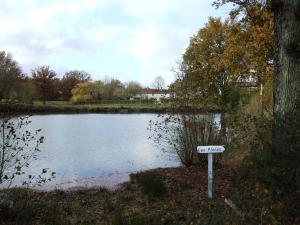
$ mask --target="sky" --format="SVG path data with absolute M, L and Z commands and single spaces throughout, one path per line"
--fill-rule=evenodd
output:
M 0 51 L 10 52 L 15 60 L 19 63 L 25 73 L 29 74 L 34 68 L 45 65 L 56 71 L 59 77 L 69 70 L 84 70 L 91 74 L 94 80 L 104 79 L 105 76 L 115 77 L 124 82 L 132 80 L 138 81 L 145 86 L 150 86 L 156 76 L 162 76 L 168 86 L 175 78 L 172 69 L 176 68 L 176 62 L 180 61 L 181 57 L 189 43 L 190 37 L 195 34 L 207 21 L 209 16 L 225 18 L 229 14 L 230 6 L 224 6 L 216 10 L 212 5 L 213 0 L 55 0 L 0 0 Z

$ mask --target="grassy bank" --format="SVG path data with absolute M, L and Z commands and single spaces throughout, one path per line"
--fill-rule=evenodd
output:
M 76 105 L 72 104 L 57 102 L 48 102 L 46 105 L 38 103 L 32 104 L 3 104 L 5 103 L 0 104 L 0 112 L 26 113 L 86 113 L 158 113 L 166 111 L 166 106 L 157 104 L 147 104 L 139 103 L 141 104 L 136 103 L 130 104 L 116 104 L 118 103 L 112 104 L 84 104 L 80 105 L 80 104 Z
M 21 113 L 28 113 L 32 114 L 41 113 L 164 113 L 172 110 L 170 104 L 156 103 L 152 102 L 146 103 L 141 102 L 123 103 L 119 102 L 111 103 L 107 103 L 83 104 L 72 104 L 67 102 L 61 101 L 49 101 L 45 105 L 40 102 L 34 102 L 34 104 L 29 104 L 13 103 L 15 104 L 0 103 L 0 112 Z M 218 108 L 214 107 L 198 108 L 199 112 L 218 112 Z M 184 112 L 184 111 L 188 111 L 191 109 L 178 109 Z

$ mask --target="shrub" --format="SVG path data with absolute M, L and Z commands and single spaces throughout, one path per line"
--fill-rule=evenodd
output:
M 114 210 L 114 206 L 112 201 L 110 197 L 106 195 L 105 194 L 105 198 L 103 204 L 103 208 L 105 212 L 105 213 L 109 213 L 113 211 Z
M 163 195 L 166 191 L 166 188 L 164 182 L 158 177 L 156 175 L 149 172 L 143 172 L 136 174 L 135 178 L 138 185 L 140 186 L 143 193 L 148 195 L 152 197 L 159 197 Z
M 55 176 L 55 172 L 50 173 L 48 168 L 43 168 L 40 174 L 26 174 L 26 168 L 29 167 L 32 160 L 36 160 L 40 151 L 39 147 L 44 141 L 44 137 L 40 135 L 41 129 L 31 131 L 28 127 L 31 122 L 29 119 L 29 116 L 21 116 L 13 118 L 8 117 L 7 115 L 3 115 L 2 119 L 0 114 L 0 183 L 1 187 L 10 187 L 15 179 L 19 176 L 23 185 L 29 186 L 34 184 L 39 185 L 51 180 Z
M 211 114 L 202 114 L 192 113 L 190 114 L 181 114 L 159 115 L 158 121 L 150 121 L 149 129 L 151 132 L 150 138 L 160 147 L 163 152 L 168 153 L 175 154 L 180 160 L 183 165 L 188 166 L 192 165 L 197 154 L 196 151 L 197 146 L 202 145 L 206 145 L 221 144 L 221 137 L 219 129 L 219 124 L 215 120 L 215 115 Z M 201 162 L 206 162 L 206 157 L 203 155 L 197 155 Z
M 235 140 L 239 140 L 236 144 L 242 149 L 246 147 L 248 149 L 244 159 L 243 167 L 245 171 L 241 176 L 241 182 L 247 178 L 241 186 L 241 193 L 239 195 L 241 208 L 244 208 L 251 220 L 257 219 L 257 223 L 273 224 L 282 224 L 284 220 L 288 224 L 294 224 L 287 222 L 297 218 L 300 206 L 300 188 L 299 184 L 300 176 L 300 169 L 299 162 L 300 158 L 299 145 L 299 123 L 295 122 L 295 118 L 291 114 L 291 118 L 278 125 L 276 129 L 280 129 L 281 136 L 275 139 L 272 136 L 272 132 L 274 123 L 272 114 L 262 111 L 254 114 L 240 117 L 244 119 L 240 126 L 235 128 L 236 133 L 239 129 L 242 132 L 236 136 Z M 288 129 L 292 123 L 292 132 L 296 131 L 293 136 Z
M 113 216 L 112 220 L 111 225 L 129 225 L 129 224 L 124 216 L 122 211 L 119 208 Z
M 272 110 L 268 109 L 263 111 L 262 112 L 261 103 L 256 95 L 249 98 L 250 102 L 242 107 L 239 108 L 238 111 L 228 115 L 227 120 L 228 128 L 228 145 L 225 154 L 226 157 L 232 160 L 236 160 L 241 161 L 250 156 L 254 150 L 262 148 L 262 137 L 266 140 L 270 141 L 272 134 Z
M 273 127 L 271 125 L 273 123 L 272 117 L 268 122 L 270 124 L 268 127 L 265 126 L 267 118 L 263 117 L 258 120 L 256 124 L 258 138 L 261 143 L 261 148 L 257 149 L 252 152 L 252 158 L 255 175 L 259 181 L 265 185 L 277 196 L 284 196 L 291 200 L 291 205 L 299 205 L 300 199 L 300 158 L 299 143 L 300 139 L 299 134 L 299 120 L 297 123 L 297 117 L 295 120 L 295 115 L 290 115 L 290 119 L 287 119 L 277 124 L 276 129 L 280 129 L 281 136 L 272 141 L 271 137 L 267 138 L 265 134 Z

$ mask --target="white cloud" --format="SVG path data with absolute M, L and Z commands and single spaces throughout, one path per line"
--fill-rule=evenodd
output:
M 102 0 L 85 0 L 83 4 L 87 9 L 91 9 L 96 10 L 94 9 L 104 8 L 106 6 L 107 2 L 108 1 Z
M 45 47 L 49 49 L 53 49 L 61 47 L 63 45 L 63 41 L 60 39 L 52 39 L 51 41 L 51 39 L 47 41 L 45 45 Z
M 18 1 L 16 0 L 3 0 L 3 3 L 1 4 L 5 4 L 3 5 L 9 8 L 16 8 L 18 5 Z
M 137 58 L 136 59 L 145 64 L 146 63 L 150 60 L 154 58 L 159 52 L 159 50 L 162 46 L 162 41 L 157 29 L 156 30 L 154 26 L 149 28 L 143 27 L 135 33 L 133 38 L 127 49 L 129 53 L 130 53 Z
M 152 76 L 161 75 L 170 78 L 170 70 L 175 64 L 189 42 L 189 37 L 206 21 L 210 11 L 206 9 L 212 4 L 200 0 L 93 0 L 0 0 L 0 25 L 1 29 L 0 42 L 1 50 L 10 51 L 21 64 L 27 73 L 36 66 L 46 64 L 57 68 L 76 67 L 84 64 L 93 68 L 99 74 L 108 67 L 108 75 L 123 74 L 133 74 L 140 77 L 141 82 L 153 80 Z M 123 64 L 124 69 L 120 66 L 124 60 L 129 64 Z M 98 62 L 105 62 L 98 68 Z M 67 66 L 66 59 L 70 60 Z M 95 64 L 88 64 L 89 61 Z
M 141 24 L 137 29 L 132 31 L 132 39 L 129 43 L 129 45 L 126 49 L 141 65 L 143 70 L 147 70 L 149 71 L 155 68 L 155 70 L 160 70 L 169 71 L 180 57 L 181 53 L 183 52 L 187 45 L 189 39 L 188 38 L 192 32 L 190 29 L 173 27 L 171 26 L 163 26 L 155 24 Z
M 161 15 L 167 13 L 172 6 L 172 4 L 170 4 L 168 8 L 167 6 L 170 1 L 168 0 L 161 1 L 157 0 L 148 1 L 142 0 L 126 0 L 122 1 L 117 2 L 121 5 L 121 9 L 127 14 L 134 17 L 143 18 L 151 16 L 156 16 Z
M 213 3 L 209 1 L 199 0 L 198 1 L 192 0 L 150 0 L 152 1 L 146 0 L 115 0 L 120 6 L 121 11 L 130 16 L 135 17 L 139 19 L 145 19 L 164 18 L 168 18 L 172 13 L 176 15 L 183 15 L 186 17 L 194 16 L 198 16 L 206 10 L 207 12 L 207 7 Z
M 121 38 L 123 33 L 124 34 L 127 30 L 127 28 L 122 26 L 105 25 L 107 26 L 96 27 L 92 27 L 82 31 L 82 37 L 85 41 L 89 42 L 93 42 L 93 44 L 101 44 L 105 42 L 114 41 L 117 37 Z
M 15 34 L 21 31 L 22 29 L 23 24 L 21 20 L 17 18 L 11 17 L 0 17 L 0 25 L 2 32 L 0 33 L 4 34 L 9 35 Z

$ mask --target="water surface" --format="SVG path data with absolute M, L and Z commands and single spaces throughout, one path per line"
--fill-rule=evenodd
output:
M 39 159 L 31 163 L 31 172 L 39 171 L 43 168 L 49 168 L 57 173 L 56 178 L 43 187 L 47 189 L 60 188 L 64 189 L 82 186 L 91 187 L 89 186 L 101 185 L 111 187 L 118 183 L 128 180 L 129 173 L 158 167 L 168 167 L 180 165 L 178 161 L 163 155 L 156 145 L 149 138 L 151 132 L 147 130 L 150 120 L 158 119 L 156 114 L 78 114 L 74 115 L 36 115 L 31 117 L 32 123 L 29 129 L 42 129 L 42 135 L 45 136 L 45 141 L 40 147 Z

